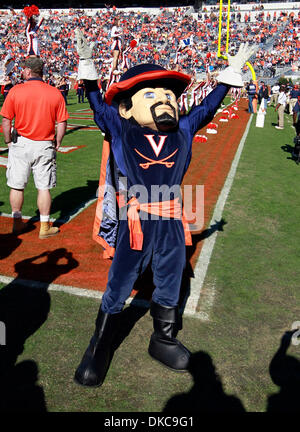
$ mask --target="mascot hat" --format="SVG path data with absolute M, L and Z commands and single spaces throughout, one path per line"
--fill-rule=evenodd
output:
M 140 64 L 129 69 L 123 74 L 118 82 L 111 85 L 105 95 L 105 102 L 110 105 L 113 101 L 118 103 L 123 99 L 130 97 L 138 91 L 146 87 L 161 87 L 169 89 L 173 91 L 178 99 L 191 80 L 191 77 L 185 74 L 175 71 L 169 71 L 159 65 L 153 64 Z

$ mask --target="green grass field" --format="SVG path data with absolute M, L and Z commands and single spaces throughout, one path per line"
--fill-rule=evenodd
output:
M 178 374 L 163 368 L 149 357 L 147 350 L 153 323 L 148 311 L 130 306 L 125 310 L 128 328 L 123 329 L 122 342 L 116 351 L 103 387 L 95 390 L 78 387 L 73 382 L 73 375 L 91 336 L 99 304 L 96 300 L 12 285 L 0 285 L 0 320 L 11 322 L 11 333 L 6 335 L 15 339 L 10 368 L 5 375 L 0 398 L 0 408 L 13 411 L 44 410 L 55 412 L 158 412 L 176 409 L 176 414 L 192 411 L 200 414 L 207 406 L 213 411 L 249 411 L 254 412 L 277 411 L 281 409 L 294 410 L 299 392 L 299 361 L 300 345 L 290 343 L 286 356 L 284 350 L 270 363 L 280 346 L 282 337 L 300 317 L 299 273 L 300 239 L 299 217 L 300 190 L 298 183 L 300 168 L 291 158 L 294 133 L 290 116 L 286 115 L 284 130 L 276 130 L 273 125 L 278 121 L 274 108 L 268 107 L 264 129 L 256 128 L 254 115 L 232 188 L 223 213 L 225 223 L 223 231 L 219 232 L 200 298 L 199 309 L 206 308 L 209 314 L 209 321 L 183 316 L 183 329 L 178 336 L 193 353 L 195 366 L 193 374 Z M 99 132 L 76 132 L 66 134 L 64 145 L 86 145 L 83 151 L 76 151 L 69 155 L 58 155 L 58 187 L 52 196 L 66 194 L 51 216 L 57 218 L 71 201 L 75 209 L 79 203 L 77 191 L 83 192 L 83 196 L 93 195 L 98 180 L 101 145 Z M 36 210 L 33 200 L 35 195 L 33 185 L 29 185 L 25 198 L 24 214 L 34 215 Z M 8 190 L 5 186 L 4 169 L 0 182 L 1 192 L 2 212 L 9 213 Z M 68 111 L 79 109 L 73 94 Z M 208 306 L 211 297 L 214 301 Z

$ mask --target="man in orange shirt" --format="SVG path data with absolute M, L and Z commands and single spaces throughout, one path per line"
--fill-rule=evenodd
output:
M 66 128 L 68 115 L 64 99 L 59 90 L 43 82 L 42 78 L 44 65 L 42 59 L 35 57 L 30 57 L 25 60 L 23 75 L 25 82 L 13 87 L 9 93 L 0 112 L 3 117 L 2 125 L 5 142 L 9 148 L 7 171 L 7 184 L 10 188 L 10 201 L 13 219 L 13 233 L 19 234 L 25 230 L 26 225 L 22 220 L 22 209 L 24 198 L 24 190 L 32 170 L 35 184 L 38 191 L 37 204 L 40 214 L 40 228 L 39 237 L 43 239 L 56 235 L 60 230 L 56 227 L 51 227 L 49 222 L 50 218 L 51 198 L 49 189 L 56 187 L 56 152 L 61 144 Z M 15 119 L 14 128 L 14 138 L 11 131 L 13 118 Z M 57 129 L 55 138 L 55 125 L 57 121 Z

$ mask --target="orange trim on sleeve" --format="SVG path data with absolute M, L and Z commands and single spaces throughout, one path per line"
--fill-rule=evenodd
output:
M 103 238 L 99 236 L 99 232 L 102 219 L 102 209 L 104 194 L 104 190 L 106 174 L 106 167 L 110 152 L 110 144 L 105 137 L 103 141 L 102 156 L 99 183 L 98 193 L 98 197 L 94 221 L 93 228 L 92 238 L 104 248 L 103 257 L 106 259 L 113 258 L 115 252 L 115 248 L 111 247 L 107 243 Z

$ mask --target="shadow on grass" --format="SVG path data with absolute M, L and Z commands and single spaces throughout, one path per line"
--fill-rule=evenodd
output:
M 76 126 L 71 128 L 73 129 L 68 129 L 65 134 L 66 135 L 73 133 L 79 130 L 84 129 L 88 126 L 86 125 L 84 126 Z
M 47 411 L 43 388 L 37 384 L 38 380 L 38 364 L 33 360 L 27 360 L 16 364 L 19 355 L 23 353 L 25 341 L 39 329 L 47 319 L 51 302 L 50 296 L 47 291 L 49 284 L 55 280 L 59 275 L 67 273 L 79 264 L 66 249 L 62 248 L 52 251 L 45 252 L 37 256 L 21 261 L 14 266 L 18 275 L 16 279 L 0 290 L 0 320 L 1 324 L 0 365 L 0 412 L 43 412 Z M 46 282 L 35 284 L 27 280 L 31 275 L 43 274 Z
M 227 223 L 223 218 L 219 221 L 215 221 L 211 226 L 200 233 L 192 236 L 192 246 L 188 246 L 186 249 L 187 258 L 186 263 L 186 267 L 183 273 L 179 304 L 180 306 L 180 310 L 183 312 L 187 301 L 190 294 L 190 288 L 191 278 L 195 277 L 193 269 L 191 264 L 191 260 L 194 254 L 199 243 L 202 242 L 216 232 L 220 232 L 224 231 L 224 227 Z
M 284 152 L 292 154 L 291 155 L 291 157 L 287 157 L 288 160 L 292 160 L 297 164 L 299 164 L 300 160 L 300 155 L 296 155 L 294 152 L 294 147 L 288 144 L 283 145 L 285 146 L 281 146 L 281 148 Z
M 11 255 L 12 252 L 18 248 L 22 242 L 22 241 L 17 234 L 9 233 L 5 233 L 7 234 L 0 234 L 0 260 L 4 259 Z M 26 228 L 22 231 L 21 235 L 32 231 L 36 228 L 30 221 L 26 223 Z
M 211 358 L 206 352 L 199 351 L 191 355 L 188 370 L 194 380 L 194 384 L 190 391 L 186 393 L 182 393 L 175 395 L 168 400 L 163 410 L 166 413 L 226 413 L 244 413 L 245 409 L 240 401 L 237 397 L 225 394 L 220 378 L 217 374 Z
M 90 201 L 96 198 L 96 194 L 99 182 L 95 180 L 87 180 L 86 186 L 82 186 L 67 190 L 63 192 L 59 195 L 53 198 L 51 209 L 51 214 L 59 213 L 59 215 L 56 219 L 53 225 L 59 227 L 68 222 L 72 216 L 82 209 L 84 209 L 86 204 Z M 40 217 L 38 209 L 36 210 L 36 215 L 32 217 L 29 221 L 31 223 L 38 221 Z
M 300 361 L 294 357 L 287 355 L 287 351 L 295 334 L 296 330 L 294 331 L 287 331 L 282 337 L 280 346 L 271 361 L 269 367 L 269 373 L 274 384 L 280 387 L 280 391 L 276 394 L 271 395 L 268 397 L 267 412 L 274 413 L 294 413 L 299 412 L 300 388 Z
M 55 222 L 55 226 L 60 226 L 67 222 L 70 218 L 72 216 L 77 213 L 80 209 L 84 208 L 85 204 L 91 200 L 96 198 L 96 193 L 98 186 L 99 182 L 95 180 L 87 180 L 86 186 L 77 187 L 66 191 L 54 198 L 52 204 L 51 209 L 51 213 L 55 213 L 60 212 L 59 216 Z
M 216 371 L 211 358 L 207 353 L 201 351 L 191 354 L 188 370 L 193 379 L 194 383 L 191 389 L 187 392 L 177 394 L 170 398 L 165 405 L 163 412 L 168 413 L 200 413 L 242 413 L 246 411 L 241 401 L 235 396 L 225 394 L 221 380 Z M 300 361 L 294 357 L 287 355 L 287 351 L 291 343 L 292 338 L 298 336 L 299 331 L 295 334 L 296 330 L 286 332 L 282 337 L 280 346 L 271 361 L 269 367 L 270 376 L 274 384 L 280 387 L 280 391 L 268 397 L 266 411 L 270 413 L 297 413 L 299 410 L 300 388 Z

